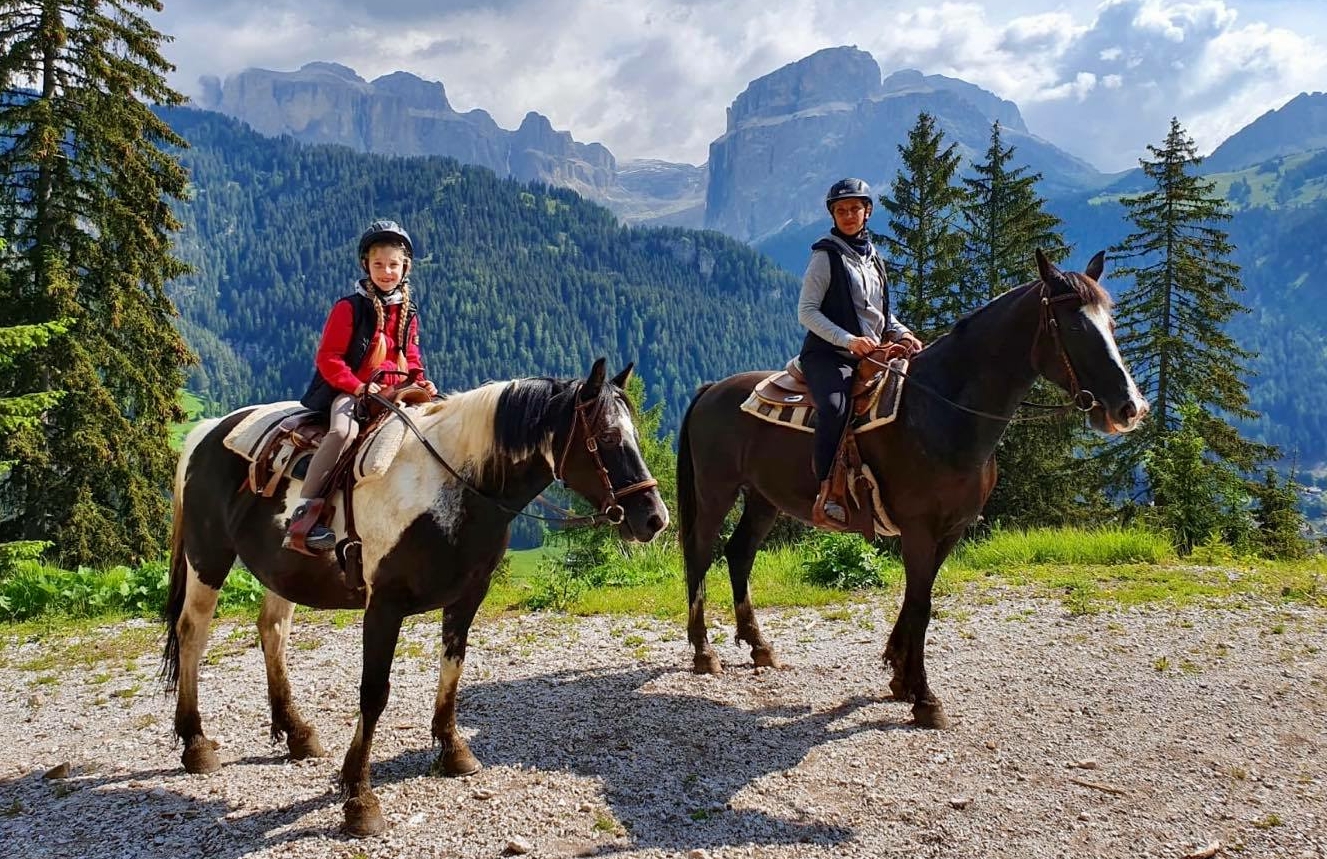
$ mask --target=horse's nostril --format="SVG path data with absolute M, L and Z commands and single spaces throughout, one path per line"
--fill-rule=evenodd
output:
M 651 533 L 654 534 L 662 530 L 666 526 L 666 522 L 663 517 L 657 514 L 655 514 L 650 516 L 647 522 L 647 526 Z
M 1138 411 L 1136 406 L 1132 400 L 1131 400 L 1120 409 L 1120 416 L 1126 424 L 1136 416 Z

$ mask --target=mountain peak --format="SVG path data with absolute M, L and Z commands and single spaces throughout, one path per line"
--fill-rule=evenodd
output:
M 1327 148 L 1327 92 L 1303 92 L 1278 109 L 1268 111 L 1233 135 L 1215 149 L 1205 161 L 1202 168 L 1205 173 L 1227 172 L 1248 167 L 1285 155 Z
M 306 73 L 324 73 L 353 82 L 360 83 L 366 82 L 354 70 L 342 64 L 326 61 L 312 61 L 300 67 L 299 72 Z
M 809 109 L 838 103 L 851 105 L 877 94 L 880 88 L 881 70 L 872 55 L 851 45 L 823 49 L 751 82 L 732 104 L 728 114 L 728 132 L 754 120 L 779 117 Z
M 409 106 L 424 110 L 453 112 L 446 98 L 444 85 L 437 81 L 427 81 L 409 72 L 397 71 L 377 78 L 371 83 L 374 89 L 400 98 Z
M 1011 101 L 1003 99 L 979 86 L 963 80 L 939 75 L 927 75 L 916 69 L 902 69 L 887 76 L 881 86 L 881 92 L 886 95 L 920 94 L 938 92 L 950 92 L 970 103 L 991 121 L 998 121 L 1006 129 L 1027 133 L 1028 129 L 1017 106 Z

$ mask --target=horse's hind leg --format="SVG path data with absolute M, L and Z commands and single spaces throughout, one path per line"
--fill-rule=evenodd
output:
M 208 581 L 219 581 L 215 588 L 201 580 L 198 571 L 189 564 L 182 607 L 175 625 L 175 633 L 178 643 L 178 664 L 177 697 L 174 723 L 175 731 L 184 743 L 182 762 L 187 772 L 197 774 L 214 772 L 221 767 L 215 743 L 204 735 L 198 705 L 198 668 L 206 646 L 211 622 L 218 600 L 220 587 L 233 561 L 233 555 L 228 559 L 214 558 L 209 570 L 219 569 L 220 573 L 207 576 Z
M 684 561 L 686 569 L 688 590 L 688 640 L 694 646 L 693 673 L 722 674 L 722 665 L 709 640 L 705 618 L 706 574 L 712 564 L 716 545 L 725 516 L 735 502 L 738 490 L 734 485 L 719 502 L 700 503 L 701 499 L 697 499 L 696 511 L 688 527 L 683 528 L 682 537 Z
M 727 542 L 725 549 L 733 595 L 737 629 L 735 638 L 750 645 L 755 667 L 782 667 L 772 648 L 762 634 L 751 603 L 749 591 L 749 578 L 756 554 L 778 516 L 777 508 L 753 489 L 747 489 L 745 500 L 744 511 L 734 532 Z
M 293 702 L 288 677 L 285 653 L 293 618 L 295 604 L 268 590 L 264 598 L 257 622 L 265 664 L 272 717 L 271 732 L 274 741 L 286 740 L 292 761 L 327 755 L 314 728 L 305 722 Z

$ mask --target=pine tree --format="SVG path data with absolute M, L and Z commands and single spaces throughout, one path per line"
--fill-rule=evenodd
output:
M 934 117 L 922 111 L 909 133 L 907 144 L 898 147 L 903 164 L 891 186 L 890 194 L 880 196 L 880 204 L 889 212 L 888 233 L 872 237 L 884 246 L 894 280 L 890 290 L 895 300 L 895 315 L 926 341 L 947 330 L 959 319 L 964 308 L 959 286 L 964 282 L 963 237 L 957 225 L 964 194 L 962 186 L 954 182 L 961 159 L 956 142 L 945 145 L 943 132 L 936 128 Z
M 185 145 L 148 107 L 184 101 L 163 79 L 171 67 L 158 51 L 165 38 L 152 28 L 140 10 L 160 11 L 158 0 L 0 0 L 0 173 L 6 176 L 5 198 L 0 205 L 0 232 L 12 251 L 9 283 L 0 299 L 0 325 L 36 325 L 67 319 L 69 333 L 15 360 L 13 372 L 26 390 L 67 390 L 40 423 L 7 435 L 0 447 L 0 458 L 14 461 L 3 486 L 8 514 L 0 524 L 0 539 L 52 540 L 61 563 L 105 565 L 159 555 L 167 529 L 167 491 L 173 467 L 167 429 L 180 415 L 176 400 L 190 354 L 173 325 L 174 311 L 163 285 L 187 269 L 172 253 L 170 234 L 177 226 L 168 198 L 184 199 L 187 175 L 163 147 Z
M 976 286 L 965 298 L 969 311 L 1011 288 L 1037 278 L 1034 251 L 1040 247 L 1053 262 L 1060 262 L 1067 254 L 1067 248 L 1059 231 L 1061 220 L 1045 210 L 1045 201 L 1036 190 L 1042 177 L 1025 166 L 1011 166 L 1016 148 L 1003 142 L 1001 125 L 997 121 L 992 127 L 989 146 L 984 161 L 972 164 L 973 175 L 962 180 L 966 195 L 961 209 L 965 248 Z
M 1155 184 L 1151 191 L 1121 199 L 1135 230 L 1111 250 L 1134 262 L 1117 270 L 1117 276 L 1134 278 L 1134 285 L 1122 294 L 1116 312 L 1121 350 L 1142 392 L 1153 403 L 1151 412 L 1140 428 L 1121 439 L 1105 458 L 1108 480 L 1117 487 L 1130 488 L 1146 450 L 1157 447 L 1180 427 L 1180 405 L 1191 402 L 1199 408 L 1192 421 L 1207 451 L 1239 470 L 1248 471 L 1273 454 L 1275 449 L 1243 439 L 1229 419 L 1255 420 L 1257 413 L 1250 409 L 1245 377 L 1251 356 L 1224 331 L 1234 314 L 1246 311 L 1233 296 L 1242 290 L 1238 266 L 1229 259 L 1233 248 L 1220 224 L 1231 219 L 1225 203 L 1214 191 L 1214 184 L 1193 172 L 1200 162 L 1193 141 L 1175 118 L 1161 147 L 1149 146 L 1151 159 L 1139 159 L 1145 176 Z
M 1251 491 L 1254 501 L 1253 518 L 1258 531 L 1255 537 L 1262 553 L 1269 557 L 1283 559 L 1303 558 L 1309 553 L 1309 544 L 1304 535 L 1307 529 L 1306 517 L 1299 507 L 1298 485 L 1294 470 L 1285 478 L 1280 477 L 1274 469 L 1264 469 L 1262 482 L 1251 482 Z
M 1058 230 L 1061 220 L 1044 209 L 1045 202 L 1035 188 L 1042 177 L 1025 166 L 1014 166 L 1014 147 L 1004 143 L 999 122 L 993 124 L 985 160 L 972 165 L 972 176 L 963 179 L 966 195 L 961 212 L 970 277 L 959 295 L 966 313 L 1013 287 L 1037 278 L 1034 250 L 1041 247 L 1053 261 L 1062 260 L 1068 251 Z M 1086 471 L 1075 466 L 1075 453 L 1086 433 L 1082 420 L 1076 415 L 1010 424 L 996 452 L 999 480 L 983 511 L 987 520 L 1009 528 L 1063 525 L 1075 520 L 1094 492 Z M 1057 393 L 1053 386 L 1039 381 L 1031 394 L 1036 401 L 1051 401 Z

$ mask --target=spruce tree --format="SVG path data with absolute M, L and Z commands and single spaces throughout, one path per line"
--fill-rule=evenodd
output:
M 961 211 L 969 278 L 959 297 L 968 312 L 1009 289 L 1036 278 L 1035 250 L 1041 247 L 1054 262 L 1063 259 L 1068 251 L 1058 230 L 1061 220 L 1045 210 L 1045 200 L 1036 192 L 1041 176 L 1014 162 L 1015 147 L 1004 143 L 999 122 L 993 124 L 985 159 L 972 165 L 972 175 L 962 180 L 967 193 Z M 1083 469 L 1075 467 L 1075 453 L 1086 435 L 1082 419 L 1075 415 L 1010 424 L 996 452 L 1000 477 L 983 513 L 988 521 L 1010 527 L 1063 526 L 1079 516 L 1083 503 L 1093 496 L 1092 483 Z M 1033 390 L 1033 399 L 1044 402 L 1054 400 L 1056 388 L 1040 380 Z
M 1121 351 L 1152 410 L 1144 423 L 1114 446 L 1104 461 L 1110 466 L 1106 477 L 1117 487 L 1130 488 L 1145 454 L 1179 429 L 1181 404 L 1192 403 L 1198 408 L 1192 422 L 1207 451 L 1245 473 L 1273 454 L 1275 449 L 1241 438 L 1231 419 L 1255 420 L 1257 413 L 1250 408 L 1245 378 L 1252 355 L 1226 334 L 1225 326 L 1235 314 L 1245 311 L 1234 296 L 1243 290 L 1238 267 L 1229 257 L 1234 249 L 1221 225 L 1231 218 L 1225 203 L 1214 191 L 1214 183 L 1195 174 L 1199 160 L 1194 143 L 1177 119 L 1172 119 L 1169 133 L 1161 147 L 1148 146 L 1151 158 L 1139 159 L 1144 174 L 1155 185 L 1149 192 L 1121 199 L 1135 230 L 1111 251 L 1132 262 L 1117 269 L 1117 277 L 1133 277 L 1134 283 L 1120 298 L 1116 312 Z
M 184 198 L 187 175 L 164 147 L 185 145 L 148 106 L 184 102 L 163 77 L 172 68 L 158 50 L 165 38 L 151 27 L 142 10 L 160 11 L 158 0 L 0 0 L 0 173 L 6 176 L 5 198 L 0 206 L 0 235 L 9 243 L 10 278 L 0 302 L 0 325 L 37 325 L 67 320 L 68 333 L 14 360 L 13 375 L 27 390 L 68 392 L 36 423 L 4 437 L 0 458 L 13 461 L 3 485 L 7 513 L 0 525 L 0 539 L 51 540 L 60 563 L 104 565 L 158 556 L 165 544 L 173 456 L 168 446 L 169 424 L 181 416 L 176 399 L 190 354 L 173 325 L 174 310 L 163 287 L 186 268 L 172 253 L 170 234 L 177 226 L 169 200 Z
M 880 196 L 880 203 L 889 214 L 888 233 L 873 235 L 875 241 L 884 245 L 892 276 L 891 293 L 895 303 L 895 315 L 927 342 L 950 328 L 962 314 L 964 304 L 960 290 L 964 280 L 963 237 L 957 224 L 965 191 L 954 181 L 961 159 L 956 142 L 945 144 L 943 131 L 937 130 L 934 117 L 923 111 L 909 132 L 907 144 L 898 146 L 903 164 L 891 186 L 890 194 Z

